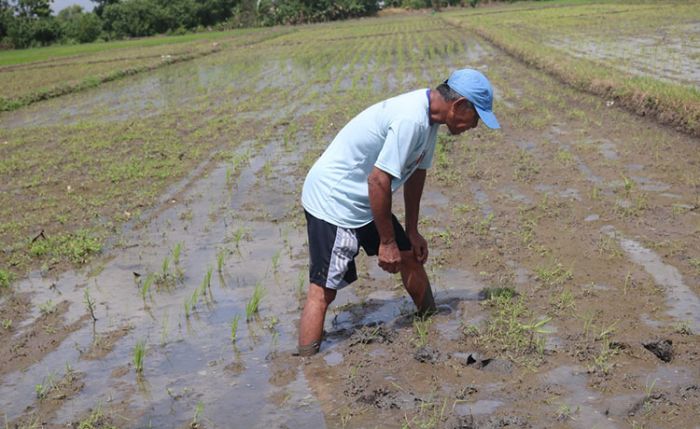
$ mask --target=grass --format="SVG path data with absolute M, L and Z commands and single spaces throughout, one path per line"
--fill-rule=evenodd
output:
M 246 321 L 252 320 L 255 315 L 259 313 L 259 306 L 261 301 L 265 294 L 265 290 L 261 282 L 257 282 L 255 286 L 251 297 L 246 305 Z

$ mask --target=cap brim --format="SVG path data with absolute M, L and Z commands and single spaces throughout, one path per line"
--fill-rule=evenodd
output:
M 498 121 L 492 111 L 486 111 L 479 108 L 475 106 L 480 118 L 486 126 L 492 129 L 499 129 L 500 125 Z

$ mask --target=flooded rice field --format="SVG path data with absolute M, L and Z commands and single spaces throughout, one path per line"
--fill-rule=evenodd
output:
M 193 164 L 159 191 L 149 206 L 135 207 L 101 201 L 111 212 L 131 212 L 112 228 L 102 253 L 80 269 L 62 270 L 48 262 L 12 284 L 13 292 L 0 295 L 1 336 L 0 411 L 10 427 L 76 427 L 91 420 L 93 427 L 299 428 L 303 427 L 490 428 L 513 427 L 551 428 L 699 427 L 700 415 L 700 156 L 698 141 L 568 88 L 513 59 L 471 33 L 448 26 L 439 16 L 418 15 L 313 26 L 112 83 L 0 115 L 1 139 L 33 147 L 55 135 L 90 143 L 114 135 L 133 135 L 147 144 L 151 134 L 166 133 Z M 420 229 L 430 243 L 429 273 L 440 312 L 430 320 L 414 319 L 412 304 L 397 278 L 378 269 L 375 259 L 361 255 L 358 264 L 359 282 L 339 293 L 328 314 L 321 353 L 311 358 L 295 357 L 298 318 L 308 282 L 305 222 L 298 198 L 305 172 L 344 123 L 369 104 L 398 93 L 443 82 L 453 68 L 468 66 L 483 70 L 496 87 L 495 110 L 504 129 L 496 132 L 480 127 L 459 137 L 441 135 L 422 202 Z M 71 204 L 36 185 L 23 194 L 8 180 L 6 190 L 25 199 Z M 115 184 L 135 193 L 134 182 L 117 178 Z M 103 223 L 113 215 L 105 210 L 96 218 Z M 115 151 L 125 140 L 107 141 Z M 95 198 L 86 184 L 84 199 Z

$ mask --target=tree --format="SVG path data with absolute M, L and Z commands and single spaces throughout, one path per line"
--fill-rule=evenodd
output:
M 18 17 L 23 18 L 49 18 L 51 15 L 51 4 L 53 0 L 18 0 L 15 9 Z
M 91 0 L 92 2 L 96 4 L 96 5 L 93 11 L 98 17 L 102 17 L 102 15 L 106 6 L 119 3 L 121 1 L 119 0 Z
M 80 5 L 74 5 L 60 11 L 56 17 L 61 27 L 61 31 L 64 39 L 81 43 L 86 43 L 95 41 L 99 36 L 102 30 L 102 22 L 96 14 L 92 13 L 85 13 Z

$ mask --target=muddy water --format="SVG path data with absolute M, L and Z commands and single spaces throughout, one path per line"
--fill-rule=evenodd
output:
M 656 28 L 653 34 L 617 37 L 613 40 L 609 37 L 596 37 L 596 35 L 579 35 L 574 38 L 560 35 L 544 43 L 558 49 L 564 49 L 568 54 L 583 58 L 598 60 L 629 73 L 641 76 L 647 76 L 672 82 L 686 84 L 697 88 L 700 83 L 700 61 L 697 54 L 700 50 L 700 24 L 696 23 Z

